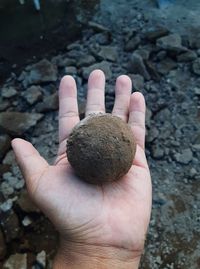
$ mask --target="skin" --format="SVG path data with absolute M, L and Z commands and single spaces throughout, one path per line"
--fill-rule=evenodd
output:
M 116 97 L 112 114 L 120 117 L 130 125 L 137 143 L 135 159 L 129 172 L 119 181 L 111 183 L 101 187 L 87 184 L 75 176 L 68 162 L 66 154 L 66 140 L 73 128 L 79 121 L 76 84 L 72 76 L 65 76 L 61 81 L 59 91 L 59 145 L 57 158 L 53 165 L 49 165 L 46 161 L 30 143 L 21 139 L 13 139 L 12 145 L 18 164 L 23 174 L 30 197 L 52 222 L 60 234 L 60 244 L 57 255 L 54 261 L 54 269 L 71 268 L 138 268 L 141 255 L 143 251 L 146 234 L 150 218 L 151 206 L 151 180 L 149 170 L 144 151 L 145 131 L 145 101 L 143 95 L 138 92 L 131 94 L 132 86 L 130 78 L 124 74 L 117 78 L 115 88 Z M 105 112 L 104 94 L 105 84 L 105 76 L 101 70 L 95 70 L 90 75 L 88 81 L 88 89 L 86 109 L 86 115 L 93 113 Z

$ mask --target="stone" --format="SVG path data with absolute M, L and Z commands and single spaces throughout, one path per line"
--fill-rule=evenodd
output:
M 52 63 L 45 59 L 44 59 L 39 62 L 31 66 L 29 73 L 25 76 L 25 84 L 23 85 L 38 84 L 48 82 L 55 82 L 57 79 L 57 70 L 56 68 Z
M 194 90 L 195 95 L 200 96 L 200 88 L 195 87 Z
M 24 191 L 21 191 L 20 195 L 17 201 L 16 200 L 17 205 L 21 208 L 21 210 L 27 213 L 31 213 L 36 212 L 34 213 L 39 213 L 40 211 L 31 200 L 26 190 L 22 190 Z
M 145 47 L 141 48 L 140 48 L 136 50 L 135 49 L 135 53 L 136 53 L 141 56 L 143 60 L 148 60 L 150 55 L 150 48 L 148 47 L 145 48 Z
M 0 186 L 1 193 L 3 194 L 5 198 L 14 193 L 14 188 L 11 186 L 10 185 L 8 182 L 2 182 Z
M 146 140 L 148 141 L 146 142 L 153 142 L 159 135 L 159 131 L 156 127 L 152 126 L 148 131 Z
M 56 65 L 61 68 L 68 66 L 74 65 L 76 64 L 76 60 L 68 57 L 65 55 L 60 55 L 53 57 L 51 61 L 53 65 Z
M 5 202 L 1 203 L 0 208 L 3 212 L 9 211 L 12 207 L 13 205 L 13 200 L 11 199 L 7 199 Z
M 158 73 L 157 68 L 155 65 L 156 64 L 148 60 L 143 62 L 145 62 L 145 65 L 149 74 L 152 80 L 153 79 L 155 81 L 159 82 L 161 78 L 160 74 Z
M 1 90 L 1 96 L 5 98 L 10 98 L 16 96 L 17 92 L 15 88 L 10 86 L 11 87 L 6 87 Z
M 3 233 L 2 232 L 0 228 L 0 260 L 1 260 L 5 257 L 6 253 L 6 245 L 4 239 Z
M 3 160 L 3 164 L 6 165 L 12 166 L 15 162 L 15 156 L 13 150 L 9 150 L 11 151 L 8 151 Z
M 89 42 L 91 44 L 107 45 L 110 43 L 111 39 L 111 34 L 108 32 L 104 32 L 100 33 L 94 34 L 90 37 Z
M 45 269 L 46 267 L 46 253 L 43 249 L 41 252 L 37 254 L 36 259 L 36 263 L 39 267 L 40 266 L 41 269 Z
M 152 111 L 148 108 L 146 108 L 146 126 L 150 128 L 151 126 L 151 125 Z
M 190 36 L 189 39 L 189 44 L 192 49 L 200 49 L 200 35 L 199 30 L 197 34 L 196 32 L 195 34 Z
M 142 91 L 144 88 L 144 79 L 141 75 L 137 74 L 129 74 L 127 75 L 131 78 L 132 82 L 132 86 L 134 91 Z
M 36 103 L 37 102 L 42 99 L 42 88 L 40 86 L 36 86 L 34 85 L 26 89 L 24 93 L 23 92 L 23 97 L 24 97 L 28 104 L 32 105 Z
M 149 80 L 150 80 L 150 76 L 148 72 L 141 56 L 136 53 L 133 53 L 131 56 L 129 67 L 129 70 L 131 73 L 138 74 L 144 77 L 144 79 Z
M 125 51 L 134 51 L 139 45 L 141 41 L 141 38 L 137 35 L 135 36 L 134 36 L 129 40 L 128 41 L 125 45 Z
M 79 67 L 86 66 L 86 67 L 91 65 L 95 62 L 95 58 L 91 55 L 86 55 L 82 57 L 78 60 L 77 65 Z
M 3 268 L 1 269 L 25 269 L 29 268 L 27 266 L 27 254 L 22 254 L 16 253 L 18 254 L 11 255 L 6 261 L 3 265 Z
M 36 125 L 38 121 L 42 119 L 43 115 L 38 113 L 31 113 L 13 112 L 1 112 L 0 115 L 0 128 L 1 128 L 6 132 L 11 135 L 17 136 L 21 136 L 21 135 L 32 127 Z
M 183 152 L 179 153 L 175 153 L 174 157 L 176 161 L 182 164 L 186 164 L 190 163 L 193 157 L 193 151 L 192 153 L 191 149 L 187 148 L 189 149 L 185 149 L 181 151 Z
M 47 112 L 51 111 L 58 110 L 59 105 L 58 100 L 58 96 L 57 92 L 49 96 L 43 98 L 43 102 L 39 102 L 35 107 L 36 111 L 39 112 Z
M 88 23 L 88 27 L 89 26 L 95 30 L 97 32 L 109 32 L 110 31 L 109 28 L 106 27 L 98 23 L 91 21 L 89 21 Z
M 117 48 L 113 46 L 101 46 L 99 52 L 97 52 L 97 58 L 98 56 L 100 60 L 108 60 L 114 62 L 117 60 L 118 55 Z
M 96 69 L 100 69 L 104 72 L 107 79 L 110 79 L 112 76 L 112 72 L 110 66 L 111 68 L 111 64 L 106 61 L 102 61 L 102 62 L 94 64 L 88 67 L 84 67 L 82 68 L 82 72 L 83 78 L 87 80 L 91 72 Z
M 22 221 L 23 226 L 27 227 L 28 226 L 32 223 L 32 220 L 27 216 L 26 215 Z
M 1 164 L 0 162 L 0 176 L 1 176 L 5 173 L 9 171 L 10 171 L 10 165 L 6 164 Z
M 198 58 L 193 62 L 192 69 L 193 71 L 196 75 L 200 75 L 200 58 Z
M 18 218 L 16 214 L 13 210 L 9 210 L 9 211 L 1 213 L 0 212 L 1 226 L 4 232 L 5 238 L 5 239 L 7 243 L 14 239 L 16 239 L 20 237 L 20 230 Z
M 144 33 L 144 37 L 148 40 L 152 42 L 157 41 L 155 40 L 164 36 L 167 36 L 169 33 L 169 29 L 168 29 L 164 27 L 156 27 L 155 29 L 155 27 L 150 29 Z
M 177 56 L 177 61 L 180 62 L 189 62 L 193 61 L 197 58 L 197 54 L 193 51 L 189 50 L 189 51 L 183 53 Z
M 77 70 L 75 66 L 67 66 L 66 68 L 65 66 L 65 71 L 66 75 L 73 75 L 77 74 Z
M 8 151 L 10 147 L 11 143 L 10 145 L 11 140 L 9 136 L 6 134 L 0 134 L 0 161 L 2 160 L 5 155 Z
M 170 34 L 170 35 L 159 38 L 156 43 L 157 47 L 161 48 L 162 49 L 170 51 L 179 53 L 180 52 L 187 51 L 187 49 L 186 48 L 182 46 L 182 40 L 180 35 L 178 34 Z
M 159 145 L 155 144 L 156 145 L 152 145 L 151 150 L 152 157 L 155 159 L 159 159 L 158 160 L 163 158 L 165 153 L 164 151 Z
M 164 75 L 168 74 L 171 70 L 176 68 L 177 67 L 177 63 L 171 59 L 169 58 L 165 58 L 165 59 L 158 63 L 157 66 L 157 70 L 160 74 Z

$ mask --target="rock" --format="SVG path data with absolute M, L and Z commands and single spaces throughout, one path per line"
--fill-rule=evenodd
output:
M 195 32 L 195 34 L 190 36 L 189 39 L 189 44 L 192 49 L 200 49 L 200 35 L 199 30 L 197 34 Z
M 158 145 L 156 144 L 152 146 L 151 149 L 152 156 L 154 159 L 158 159 L 158 160 L 163 158 L 165 153 L 164 150 Z
M 147 139 L 146 137 L 147 142 L 153 142 L 159 135 L 159 131 L 156 127 L 152 126 L 149 130 L 147 134 Z
M 1 260 L 5 257 L 6 253 L 6 245 L 4 239 L 3 233 L 2 232 L 0 228 L 0 260 Z
M 170 35 L 162 37 L 157 40 L 156 45 L 160 48 L 170 51 L 179 53 L 187 50 L 186 48 L 182 46 L 182 40 L 180 35 L 178 34 L 170 34 Z
M 198 58 L 193 62 L 192 69 L 193 71 L 196 75 L 200 75 L 200 58 Z
M 130 63 L 129 66 L 129 70 L 131 73 L 138 74 L 144 77 L 144 79 L 149 80 L 150 80 L 150 76 L 148 72 L 141 56 L 136 53 L 133 53 L 131 57 Z
M 40 266 L 41 269 L 45 269 L 46 267 L 46 253 L 44 250 L 42 251 L 41 252 L 37 254 L 36 259 L 36 263 L 39 267 Z
M 0 115 L 0 128 L 1 128 L 6 132 L 11 135 L 18 136 L 22 135 L 25 132 L 32 127 L 36 125 L 39 120 L 43 117 L 43 115 L 38 113 L 31 113 L 13 112 L 1 112 Z
M 144 79 L 141 75 L 135 74 L 137 75 L 133 74 L 128 74 L 128 75 L 131 79 L 132 80 L 132 84 L 133 90 L 138 91 L 142 91 L 144 88 Z
M 95 58 L 91 55 L 87 55 L 86 57 L 86 55 L 82 57 L 78 60 L 77 65 L 77 66 L 82 67 L 82 66 L 86 66 L 86 67 L 94 63 L 95 62 Z
M 11 211 L 1 213 L 0 216 L 2 229 L 3 229 L 5 237 L 5 239 L 7 243 L 14 239 L 19 238 L 20 236 L 20 230 L 18 218 L 16 214 L 13 210 L 9 210 Z
M 22 221 L 23 226 L 27 227 L 28 226 L 32 223 L 32 220 L 27 216 L 26 215 Z
M 36 86 L 34 85 L 25 90 L 25 93 L 24 91 L 23 96 L 27 102 L 28 103 L 31 105 L 35 104 L 38 101 L 42 99 L 42 88 L 40 86 Z
M 89 26 L 95 30 L 97 32 L 109 32 L 110 30 L 106 27 L 98 23 L 91 21 L 88 22 L 88 26 Z
M 154 28 L 150 29 L 144 33 L 144 37 L 148 40 L 152 42 L 156 41 L 156 39 L 160 38 L 169 34 L 169 30 L 167 28 L 163 27 L 157 27 L 159 28 Z
M 110 43 L 111 39 L 111 34 L 108 32 L 104 32 L 102 33 L 98 33 L 91 36 L 89 40 L 90 44 L 108 45 Z
M 157 69 L 160 74 L 164 75 L 168 74 L 171 70 L 176 68 L 177 67 L 177 63 L 171 59 L 169 58 L 165 58 L 165 59 L 158 63 L 157 65 Z
M 9 136 L 6 134 L 0 134 L 0 161 L 1 161 L 9 149 L 10 148 L 10 144 L 11 140 Z
M 76 64 L 76 60 L 68 57 L 64 55 L 65 56 L 61 55 L 59 55 L 54 57 L 53 57 L 51 61 L 53 65 L 57 65 L 57 66 L 62 68 L 68 66 L 74 65 Z
M 161 77 L 157 70 L 157 69 L 154 63 L 148 60 L 146 61 L 144 61 L 148 72 L 151 77 L 151 79 L 152 79 L 158 82 L 160 81 Z
M 34 84 L 38 84 L 46 82 L 53 82 L 57 80 L 57 70 L 55 66 L 52 63 L 45 59 L 44 59 L 39 62 L 31 66 L 31 69 L 27 75 L 26 75 L 24 83 L 24 87 L 26 85 Z
M 17 201 L 16 202 L 21 209 L 22 210 L 27 213 L 31 213 L 36 212 L 34 213 L 39 213 L 40 211 L 34 204 L 31 200 L 26 190 L 22 190 L 24 191 L 21 191 L 20 195 Z
M 14 188 L 11 186 L 10 186 L 8 182 L 2 182 L 0 186 L 1 193 L 3 194 L 5 198 L 14 193 Z
M 21 190 L 19 189 L 23 188 L 24 184 L 25 184 L 24 179 L 20 179 L 20 180 L 10 172 L 8 172 L 4 174 L 3 177 L 4 181 L 9 184 L 9 186 L 17 190 Z
M 13 150 L 12 150 L 8 151 L 8 152 L 5 156 L 3 160 L 3 164 L 5 165 L 9 165 L 10 166 L 14 164 L 15 162 L 15 156 Z
M 146 108 L 146 126 L 150 128 L 151 126 L 151 125 L 152 111 L 148 108 Z
M 111 67 L 110 63 L 109 63 L 106 61 L 102 61 L 102 62 L 94 64 L 88 67 L 83 67 L 82 70 L 82 74 L 84 78 L 85 79 L 87 80 L 89 76 L 89 75 L 92 71 L 96 69 L 100 69 L 104 72 L 107 79 L 110 79 L 112 76 L 112 72 L 110 67 Z
M 10 171 L 10 165 L 6 164 L 1 164 L 0 162 L 0 176 L 1 176 L 5 173 L 9 171 Z
M 10 98 L 16 96 L 17 92 L 15 88 L 10 86 L 11 87 L 6 87 L 2 89 L 1 94 L 2 97 L 6 98 Z
M 39 102 L 35 107 L 36 111 L 39 112 L 47 112 L 51 111 L 58 110 L 59 105 L 58 102 L 58 96 L 57 92 L 49 96 L 44 98 L 43 101 L 44 102 Z
M 3 212 L 7 212 L 8 211 L 12 208 L 13 204 L 13 200 L 11 199 L 7 199 L 5 202 L 1 203 L 0 208 Z
M 117 59 L 118 55 L 117 48 L 113 46 L 102 46 L 101 45 L 100 50 L 97 54 L 97 56 L 98 56 L 100 60 L 107 60 L 115 62 Z
M 136 53 L 141 56 L 143 60 L 148 60 L 150 55 L 150 51 L 151 52 L 149 47 L 145 47 L 135 50 L 135 54 Z
M 177 56 L 177 61 L 180 62 L 188 62 L 193 61 L 197 58 L 197 54 L 193 51 L 188 51 L 186 52 L 181 54 Z
M 65 68 L 65 73 L 68 75 L 73 75 L 77 74 L 77 70 L 76 67 L 72 66 L 68 66 L 66 67 Z
M 195 95 L 200 96 L 200 88 L 196 88 L 198 87 L 194 88 L 194 91 Z
M 133 37 L 129 40 L 128 41 L 125 45 L 125 51 L 134 51 L 139 45 L 141 41 L 141 38 L 137 35 Z
M 8 258 L 4 264 L 2 269 L 27 269 L 27 254 L 17 254 L 19 253 L 12 255 Z
M 193 157 L 193 153 L 192 153 L 191 149 L 188 148 L 188 149 L 181 150 L 183 151 L 180 153 L 176 153 L 174 156 L 175 160 L 180 163 L 183 164 L 187 164 L 191 161 Z

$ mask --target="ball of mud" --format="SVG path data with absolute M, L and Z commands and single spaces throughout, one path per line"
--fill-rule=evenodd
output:
M 91 115 L 81 121 L 74 128 L 67 141 L 67 154 L 68 160 L 78 176 L 86 182 L 94 184 L 100 184 L 117 180 L 124 176 L 129 170 L 132 164 L 135 155 L 136 145 L 132 131 L 128 124 L 119 118 L 110 114 L 98 114 L 96 115 Z

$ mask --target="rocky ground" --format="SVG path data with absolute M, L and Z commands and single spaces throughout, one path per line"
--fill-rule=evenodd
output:
M 145 96 L 148 108 L 146 124 L 147 128 L 146 151 L 151 170 L 153 185 L 153 208 L 149 232 L 147 238 L 145 252 L 142 259 L 141 268 L 186 269 L 195 269 L 200 267 L 200 172 L 199 164 L 200 154 L 200 37 L 196 29 L 194 17 L 189 25 L 190 13 L 184 18 L 184 6 L 181 15 L 175 20 L 169 18 L 170 10 L 158 10 L 150 5 L 148 0 L 145 7 L 137 1 L 126 1 L 129 5 L 128 12 L 123 1 L 118 1 L 118 12 L 113 14 L 112 5 L 104 12 L 102 6 L 106 4 L 103 0 L 101 8 L 93 21 L 90 21 L 80 40 L 68 46 L 64 52 L 40 61 L 24 68 L 23 72 L 18 76 L 12 73 L 9 79 L 1 86 L 0 105 L 0 159 L 1 163 L 0 168 L 1 179 L 0 186 L 0 267 L 5 269 L 18 268 L 28 269 L 35 268 L 50 268 L 57 240 L 57 234 L 50 223 L 29 199 L 24 186 L 24 181 L 15 163 L 13 153 L 10 147 L 10 140 L 14 137 L 22 137 L 32 142 L 42 155 L 52 162 L 55 157 L 57 149 L 57 113 L 58 107 L 57 90 L 60 79 L 64 74 L 72 74 L 77 82 L 80 113 L 83 117 L 88 74 L 95 68 L 100 68 L 105 72 L 107 80 L 106 91 L 106 103 L 107 111 L 111 112 L 114 99 L 114 83 L 117 76 L 121 74 L 127 74 L 133 79 L 133 90 L 140 90 Z M 194 8 L 192 15 L 197 15 Z M 182 23 L 186 22 L 187 27 Z M 147 6 L 149 10 L 147 15 Z

